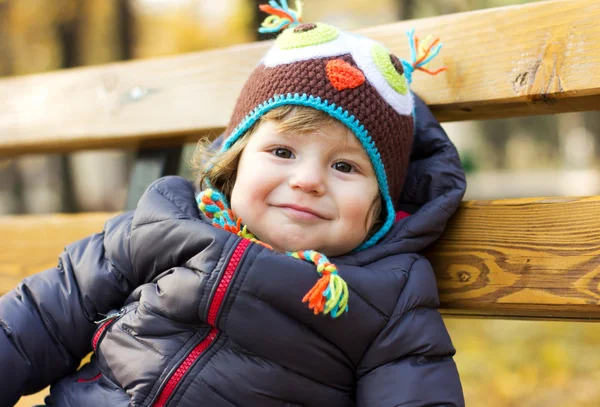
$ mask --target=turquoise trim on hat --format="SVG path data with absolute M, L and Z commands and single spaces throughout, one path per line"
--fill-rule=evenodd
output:
M 395 220 L 395 212 L 389 189 L 384 166 L 378 151 L 366 128 L 352 115 L 346 110 L 318 97 L 289 93 L 285 95 L 276 95 L 258 106 L 244 118 L 227 139 L 221 148 L 221 152 L 226 151 L 244 134 L 267 112 L 282 105 L 300 105 L 314 108 L 327 113 L 344 124 L 353 132 L 367 152 L 374 168 L 380 191 L 383 197 L 386 216 L 384 224 L 376 233 L 353 251 L 360 251 L 373 246 L 390 230 Z

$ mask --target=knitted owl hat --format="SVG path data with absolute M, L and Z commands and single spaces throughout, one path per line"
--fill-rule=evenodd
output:
M 420 47 L 413 31 L 408 32 L 411 49 L 411 62 L 399 59 L 381 44 L 365 37 L 345 32 L 324 23 L 301 23 L 301 1 L 296 0 L 296 10 L 289 8 L 286 0 L 276 1 L 271 0 L 268 5 L 260 5 L 260 9 L 270 14 L 263 23 L 259 31 L 265 33 L 282 32 L 247 81 L 240 94 L 224 136 L 221 152 L 227 151 L 238 140 L 267 112 L 282 105 L 306 106 L 325 112 L 348 127 L 361 143 L 373 165 L 383 203 L 384 220 L 380 229 L 354 250 L 363 250 L 376 244 L 390 229 L 394 222 L 413 143 L 413 99 L 409 89 L 413 71 L 418 69 L 434 75 L 446 69 L 430 72 L 425 66 L 440 52 L 439 40 L 425 41 L 428 45 Z M 337 268 L 322 254 L 310 250 L 287 254 L 315 263 L 321 278 L 304 299 L 316 313 L 329 313 L 335 317 L 347 310 L 348 289 L 346 284 L 337 274 Z M 220 192 L 208 189 L 198 197 L 200 209 L 213 220 L 214 225 L 261 244 L 242 224 L 228 207 Z
M 239 96 L 226 132 L 222 151 L 226 151 L 268 111 L 283 105 L 307 106 L 327 113 L 347 126 L 361 143 L 373 164 L 383 202 L 384 221 L 382 227 L 356 250 L 360 250 L 373 246 L 389 231 L 394 222 L 413 142 L 413 99 L 409 89 L 412 73 L 416 69 L 427 70 L 423 67 L 441 50 L 436 39 L 422 55 L 417 56 L 418 42 L 410 32 L 413 62 L 401 61 L 381 44 L 365 37 L 344 32 L 324 23 L 301 24 L 301 1 L 296 1 L 297 11 L 289 8 L 286 0 L 259 6 L 261 10 L 270 13 L 259 32 L 276 32 L 285 29 L 248 79 Z

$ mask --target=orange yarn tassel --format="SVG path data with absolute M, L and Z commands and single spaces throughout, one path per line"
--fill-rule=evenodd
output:
M 322 294 L 327 288 L 329 284 L 331 276 L 330 273 L 324 273 L 322 276 L 312 288 L 304 297 L 302 301 L 303 303 L 308 302 L 308 307 L 313 310 L 314 314 L 316 315 L 324 311 L 326 302 L 326 297 Z
M 295 20 L 294 17 L 282 10 L 277 9 L 272 7 L 272 6 L 264 4 L 260 5 L 259 4 L 259 9 L 264 12 L 267 13 L 278 16 L 279 17 L 285 19 L 290 20 L 290 24 L 291 23 Z

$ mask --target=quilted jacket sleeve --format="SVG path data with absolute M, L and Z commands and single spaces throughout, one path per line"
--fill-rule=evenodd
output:
M 400 296 L 393 315 L 367 351 L 358 369 L 357 407 L 386 407 L 401 406 L 405 407 L 464 406 L 464 400 L 459 376 L 453 357 L 455 352 L 441 316 L 437 309 L 439 302 L 434 274 L 430 264 L 425 258 L 419 258 L 410 269 L 408 281 Z
M 0 298 L 0 407 L 14 405 L 21 395 L 36 392 L 60 378 L 75 370 L 84 356 L 91 351 L 91 338 L 96 326 L 93 321 L 100 314 L 121 306 L 134 287 L 131 278 L 131 263 L 129 257 L 129 237 L 132 213 L 125 213 L 107 222 L 104 231 L 69 245 L 60 256 L 57 266 L 25 279 L 14 289 Z

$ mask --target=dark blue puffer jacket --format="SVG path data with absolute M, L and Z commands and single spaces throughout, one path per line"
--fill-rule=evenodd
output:
M 456 151 L 423 103 L 417 100 L 417 138 L 402 201 L 414 214 L 397 222 L 380 244 L 364 251 L 332 259 L 350 288 L 349 312 L 338 319 L 313 314 L 300 300 L 318 279 L 314 265 L 272 251 L 209 225 L 196 208 L 193 185 L 181 178 L 170 177 L 155 181 L 140 201 L 137 209 L 108 221 L 103 232 L 69 245 L 61 256 L 58 266 L 24 280 L 17 288 L 0 298 L 0 406 L 12 406 L 22 394 L 35 392 L 52 383 L 51 396 L 54 406 L 124 407 L 129 406 L 256 406 L 273 407 L 296 406 L 382 407 L 403 406 L 464 406 L 462 391 L 453 357 L 454 349 L 437 308 L 439 304 L 435 276 L 428 261 L 417 253 L 436 240 L 464 195 L 465 180 Z M 94 348 L 93 361 L 76 372 L 81 359 Z

